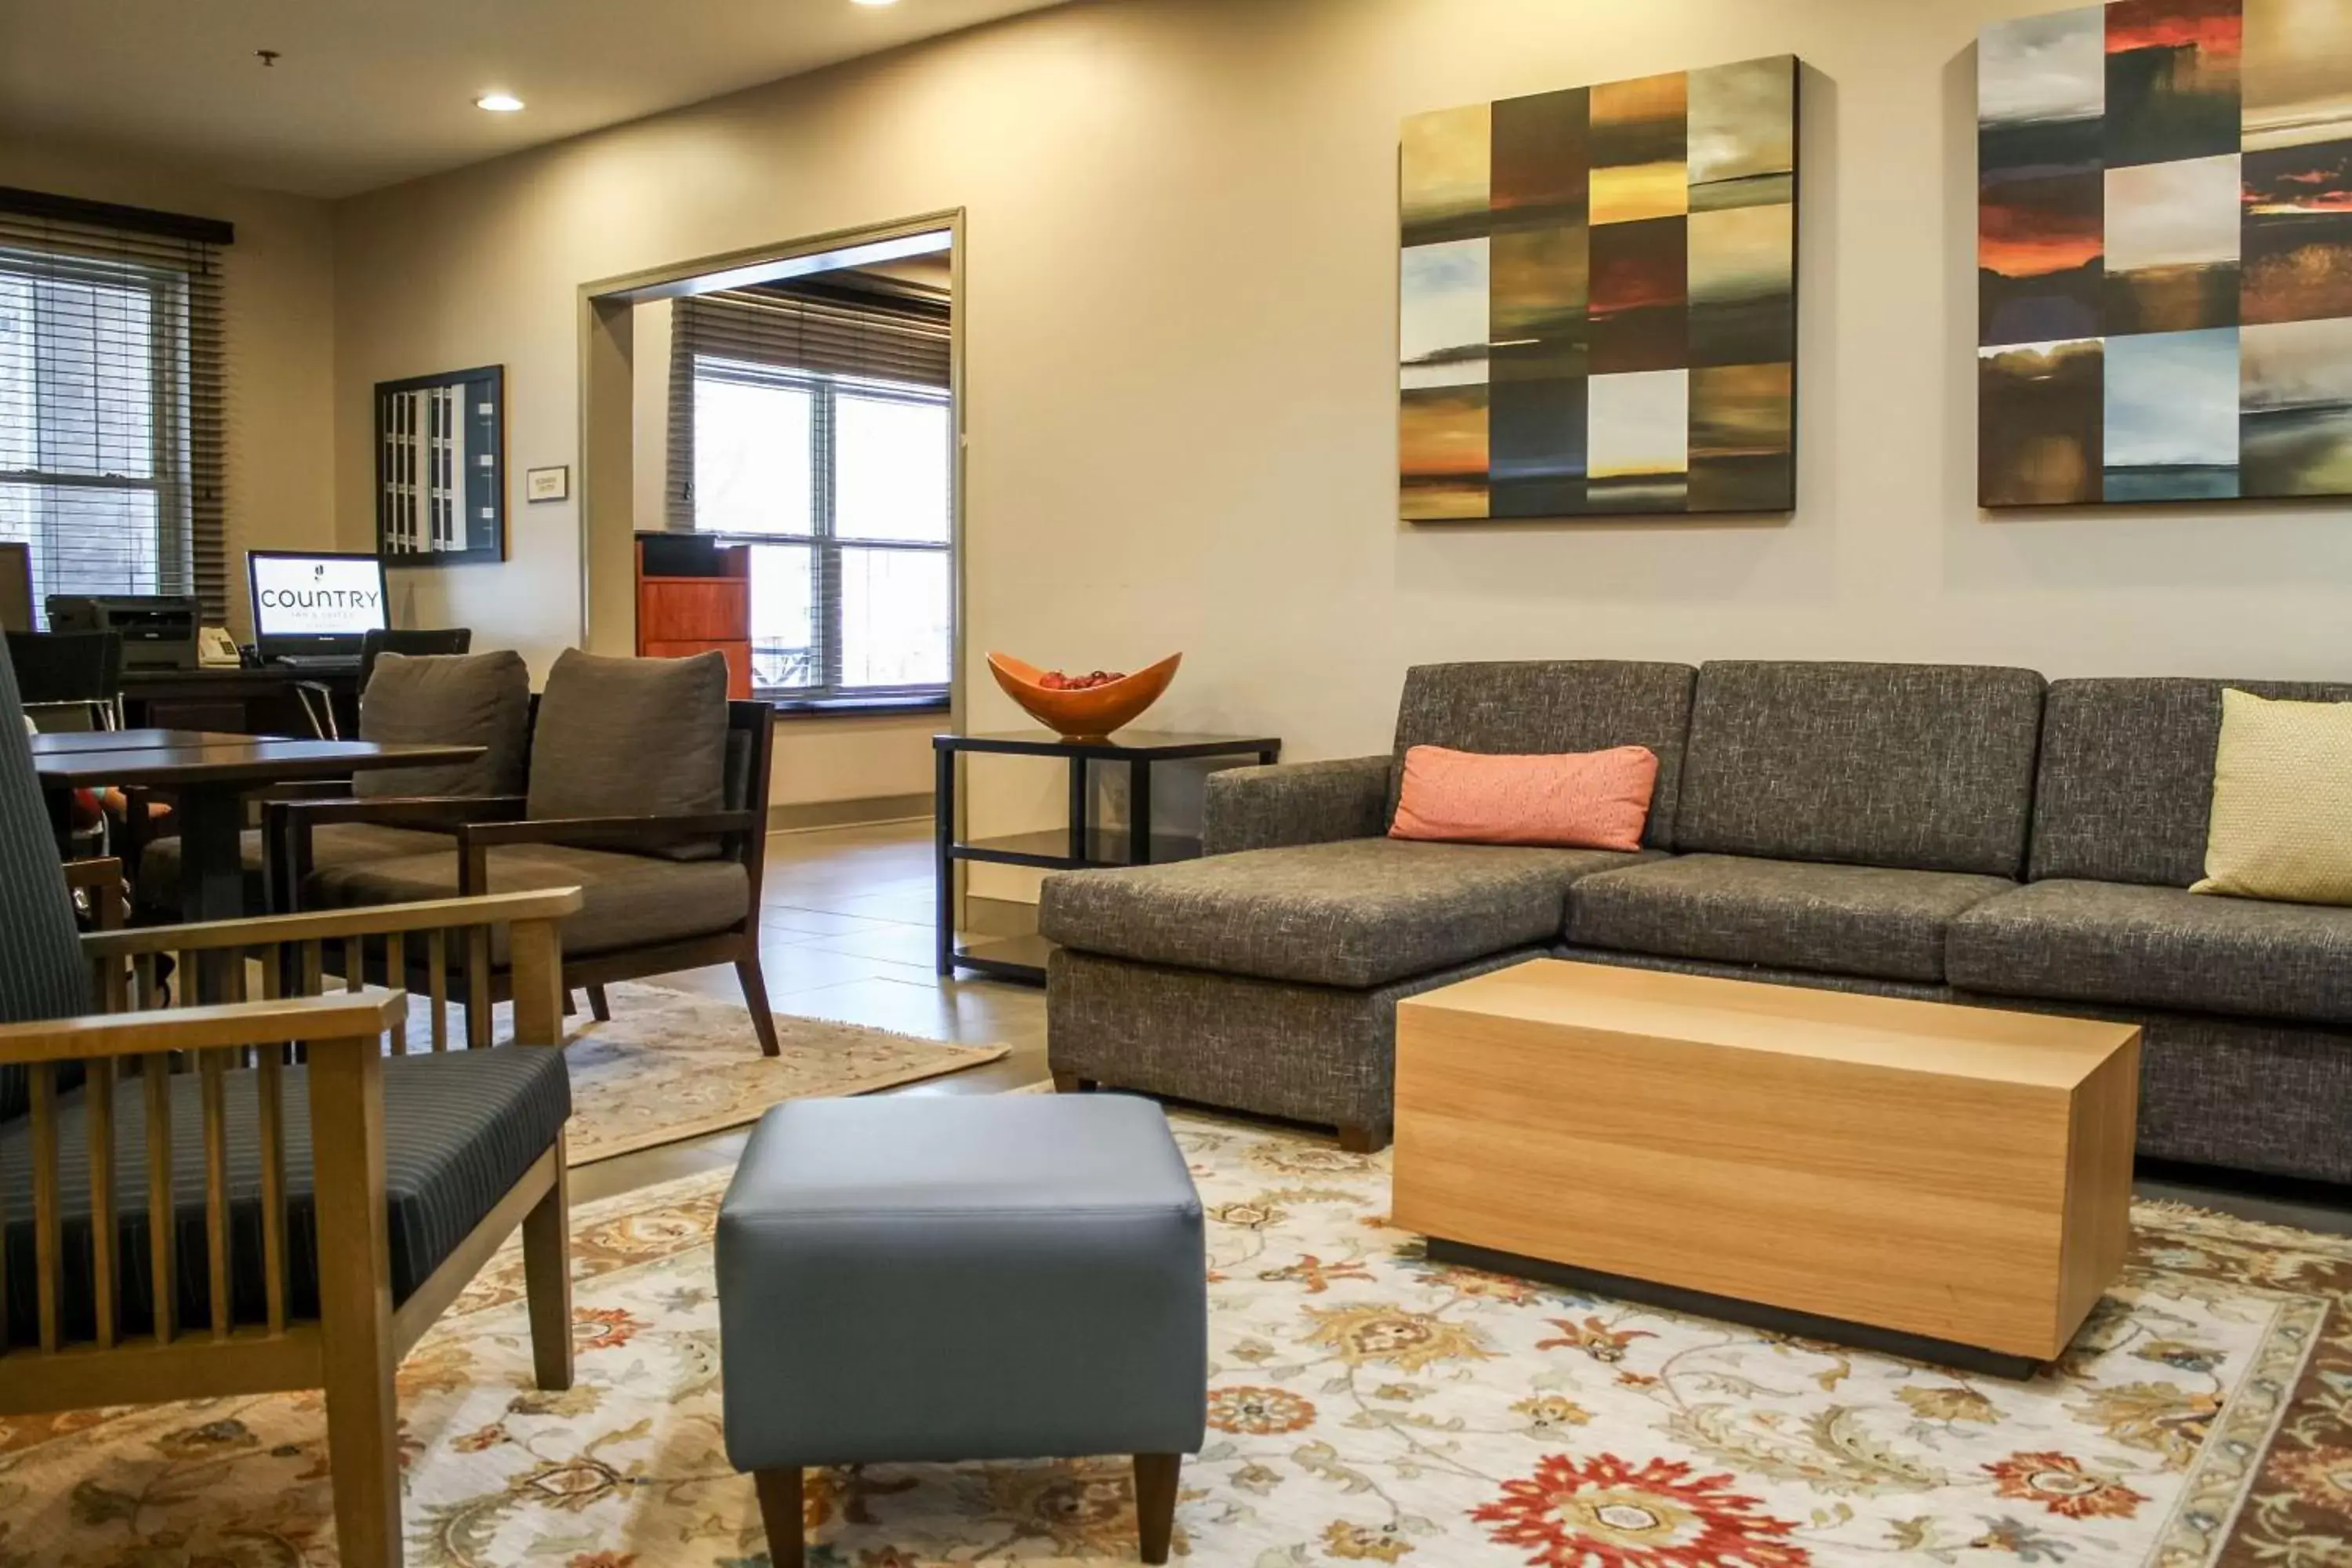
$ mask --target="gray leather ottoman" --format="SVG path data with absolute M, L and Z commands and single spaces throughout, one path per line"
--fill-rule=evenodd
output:
M 770 1109 L 752 1135 L 720 1210 L 717 1237 L 726 1440 L 731 1463 L 755 1474 L 775 1568 L 802 1564 L 802 1468 L 818 1465 L 1133 1455 L 1143 1560 L 1166 1562 L 1181 1456 L 1202 1447 L 1205 1417 L 1206 1310 L 1202 1208 L 1186 1166 L 1155 1103 L 1129 1097 L 1038 1095 L 794 1100 Z

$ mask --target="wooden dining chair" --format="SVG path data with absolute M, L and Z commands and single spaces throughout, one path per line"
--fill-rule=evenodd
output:
M 580 906 L 576 889 L 135 931 L 76 931 L 69 884 L 119 888 L 113 861 L 61 868 L 49 838 L 11 666 L 0 663 L 0 1416 L 320 1388 L 341 1563 L 347 1568 L 396 1568 L 403 1557 L 394 1382 L 396 1363 L 509 1236 L 521 1230 L 534 1372 L 542 1388 L 568 1387 L 572 1373 L 564 1135 L 571 1098 L 562 1041 L 561 921 Z M 359 975 L 373 952 L 396 972 L 404 950 L 463 951 L 488 929 L 513 953 L 516 1046 L 483 1051 L 410 1051 L 405 994 L 347 983 L 320 994 L 327 967 Z M 261 995 L 207 1005 L 159 1006 L 159 973 L 167 954 L 185 971 L 199 956 L 228 955 L 229 972 Z

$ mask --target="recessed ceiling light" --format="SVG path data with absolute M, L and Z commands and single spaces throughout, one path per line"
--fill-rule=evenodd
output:
M 853 3 L 863 6 L 877 7 L 896 4 L 896 0 L 853 0 Z
M 490 92 L 477 98 L 475 101 L 477 107 L 487 111 L 507 113 L 520 111 L 526 106 L 520 99 L 506 92 Z

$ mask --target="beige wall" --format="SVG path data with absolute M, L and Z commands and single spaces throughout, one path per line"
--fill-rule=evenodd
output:
M 232 568 L 231 611 L 240 637 L 248 631 L 240 553 L 247 548 L 333 548 L 338 536 L 333 465 L 333 242 L 329 205 L 320 201 L 220 184 L 159 163 L 16 140 L 0 141 L 0 184 L 227 220 L 236 226 L 236 243 L 226 251 L 223 291 L 227 362 L 226 510 Z
M 509 366 L 511 466 L 577 460 L 575 288 L 585 279 L 939 209 L 967 209 L 967 666 L 996 646 L 1050 662 L 1130 667 L 1181 647 L 1186 667 L 1155 717 L 1173 726 L 1275 730 L 1301 758 L 1383 748 L 1402 670 L 1416 659 L 1546 656 L 1807 656 L 2020 661 L 2054 673 L 2169 671 L 2342 677 L 2352 663 L 2352 531 L 2339 505 L 2181 508 L 1987 517 L 1972 499 L 1971 40 L 1984 20 L 2047 8 L 2043 0 L 1124 0 L 1069 6 L 347 203 L 337 211 L 339 489 L 346 520 L 365 518 L 367 387 L 375 378 L 488 360 Z M 1806 59 L 1801 507 L 1792 521 L 1407 529 L 1393 500 L 1394 163 L 1398 121 L 1429 108 L 1782 51 Z M 513 563 L 446 577 L 454 615 L 506 615 L 525 647 L 550 648 L 577 635 L 579 548 L 570 508 L 518 509 Z M 1052 820 L 1055 782 L 986 768 L 972 791 L 983 832 Z M 983 678 L 970 684 L 972 723 L 1004 726 L 1018 717 Z

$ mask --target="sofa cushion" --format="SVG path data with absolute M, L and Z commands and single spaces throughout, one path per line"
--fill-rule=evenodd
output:
M 436 795 L 483 796 L 522 793 L 530 730 L 530 678 L 524 660 L 510 649 L 473 655 L 416 657 L 380 654 L 360 703 L 359 739 L 372 742 L 476 744 L 487 749 L 471 762 L 436 766 L 357 773 L 352 783 L 355 796 Z
M 1947 971 L 1954 985 L 1987 994 L 2352 1025 L 2352 909 L 2278 903 L 2198 895 L 2180 889 L 2070 879 L 2038 882 L 1980 905 L 1954 921 L 1948 946 Z
M 727 662 L 717 651 L 681 658 L 635 658 L 596 656 L 568 648 L 557 659 L 540 700 L 531 741 L 527 813 L 533 819 L 710 814 L 724 809 L 729 728 Z M 714 846 L 699 845 L 660 852 L 675 858 L 697 858 L 715 853 Z
M 1152 867 L 1066 873 L 1047 878 L 1041 892 L 1040 928 L 1044 935 L 1071 949 L 1134 960 L 1274 979 L 1364 988 L 1554 937 L 1569 888 L 1580 875 L 1632 863 L 1636 857 L 1614 852 L 1448 844 L 1379 838 L 1262 849 Z
M 751 902 L 745 868 L 732 859 L 683 862 L 648 856 L 551 845 L 492 848 L 487 853 L 488 892 L 499 893 L 577 886 L 583 892 L 583 907 L 562 922 L 562 947 L 566 958 L 678 941 L 728 930 L 745 918 Z M 458 897 L 458 865 L 454 849 L 363 860 L 316 869 L 301 891 L 306 907 L 339 908 Z M 493 932 L 493 960 L 502 965 L 507 960 L 507 928 Z
M 1675 841 L 1681 850 L 2016 877 L 2024 862 L 2044 682 L 2032 670 L 1992 667 L 1818 662 L 1710 662 L 1698 674 Z
M 1695 854 L 1585 878 L 1571 889 L 1566 931 L 1570 943 L 1634 952 L 1898 980 L 1934 982 L 1943 978 L 1947 927 L 1959 912 L 2017 886 L 2008 879 L 1975 875 Z
M 550 1049 L 513 1047 L 388 1058 L 382 1078 L 392 1300 L 401 1303 L 447 1258 L 555 1140 L 570 1112 L 569 1079 L 562 1053 Z M 242 1323 L 266 1321 L 266 1282 L 259 1243 L 262 1162 L 254 1072 L 232 1071 L 226 1093 L 234 1319 Z M 198 1074 L 172 1077 L 178 1312 L 190 1328 L 208 1325 L 205 1158 Z M 59 1101 L 58 1136 L 66 1333 L 82 1339 L 93 1329 L 87 1108 L 79 1092 Z M 306 1068 L 285 1069 L 282 1091 L 289 1227 L 289 1310 L 299 1317 L 316 1317 L 318 1253 Z M 0 1314 L 0 1342 L 25 1344 L 37 1336 L 34 1221 L 28 1205 L 15 1205 L 5 1216 L 7 1299 Z M 149 1330 L 147 1207 L 126 1198 L 118 1208 L 125 1332 Z M 143 1194 L 147 1180 L 143 1083 L 128 1078 L 117 1087 L 114 1107 L 115 1192 Z M 32 1177 L 29 1121 L 0 1127 L 0 1191 L 28 1193 Z
M 1630 744 L 1646 747 L 1658 757 L 1658 770 L 1643 843 L 1654 849 L 1673 848 L 1677 799 L 1695 671 L 1684 665 L 1608 660 L 1457 663 L 1415 667 L 1408 672 L 1400 706 L 1386 816 L 1393 818 L 1402 785 L 1402 759 L 1412 747 L 1424 744 L 1483 753 L 1559 753 L 1596 752 Z
M 336 824 L 315 828 L 312 837 L 313 868 L 392 856 L 428 853 L 452 844 L 448 836 L 376 824 Z M 181 840 L 176 835 L 152 840 L 142 852 L 136 890 L 141 910 L 174 914 L 180 906 Z M 267 908 L 263 833 L 250 828 L 240 837 L 240 858 L 246 909 L 258 913 Z
M 2307 701 L 2352 701 L 2352 685 L 2168 678 L 2063 679 L 2050 686 L 2038 776 L 2029 877 L 2188 887 L 2203 875 L 2224 687 L 2271 699 Z

